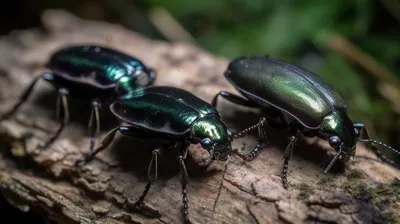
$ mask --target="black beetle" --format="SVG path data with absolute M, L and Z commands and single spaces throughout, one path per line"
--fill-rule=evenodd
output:
M 189 221 L 188 210 L 188 201 L 186 188 L 187 182 L 187 174 L 184 161 L 187 153 L 187 148 L 189 144 L 199 144 L 210 153 L 210 157 L 207 161 L 211 159 L 215 159 L 226 162 L 231 152 L 231 139 L 232 135 L 223 122 L 218 112 L 213 106 L 185 90 L 173 87 L 161 86 L 152 86 L 148 87 L 135 89 L 128 93 L 117 98 L 110 106 L 111 112 L 120 119 L 130 124 L 130 126 L 120 126 L 111 130 L 104 139 L 100 147 L 76 161 L 77 166 L 94 158 L 95 155 L 106 148 L 112 141 L 118 131 L 123 135 L 138 139 L 151 141 L 160 145 L 152 151 L 152 157 L 148 169 L 148 176 L 149 180 L 142 195 L 136 203 L 136 205 L 140 205 L 149 191 L 152 184 L 157 177 L 157 166 L 158 155 L 164 151 L 174 149 L 179 150 L 179 156 L 178 158 L 181 170 L 181 179 L 183 198 L 183 213 L 185 221 Z
M 67 46 L 55 52 L 51 57 L 46 66 L 51 72 L 42 75 L 36 78 L 25 91 L 16 105 L 9 111 L 0 118 L 0 120 L 6 119 L 13 115 L 17 110 L 28 98 L 38 80 L 43 79 L 50 83 L 58 89 L 57 110 L 57 117 L 60 121 L 60 126 L 55 134 L 45 142 L 39 145 L 42 148 L 46 148 L 59 136 L 69 119 L 69 113 L 67 99 L 68 94 L 74 97 L 87 99 L 91 101 L 92 109 L 91 116 L 89 122 L 89 130 L 91 137 L 90 148 L 93 150 L 95 139 L 95 135 L 99 130 L 100 122 L 99 113 L 99 109 L 102 103 L 112 102 L 114 98 L 120 95 L 125 94 L 135 88 L 151 85 L 155 82 L 156 74 L 151 68 L 147 68 L 142 62 L 135 58 L 110 48 L 92 45 Z M 63 118 L 60 117 L 63 113 Z
M 370 139 L 364 125 L 360 123 L 353 123 L 347 114 L 345 103 L 340 94 L 318 76 L 310 71 L 298 66 L 266 56 L 243 56 L 235 59 L 229 64 L 224 76 L 245 98 L 227 92 L 221 91 L 214 97 L 212 105 L 216 107 L 218 95 L 234 103 L 249 107 L 264 109 L 266 116 L 261 118 L 258 124 L 248 128 L 232 137 L 237 138 L 254 129 L 258 128 L 259 144 L 249 153 L 245 156 L 245 160 L 252 160 L 262 148 L 263 143 L 266 139 L 266 133 L 263 126 L 267 123 L 274 128 L 288 128 L 290 134 L 289 143 L 284 153 L 284 162 L 281 175 L 283 186 L 287 189 L 287 182 L 286 178 L 288 166 L 299 132 L 307 137 L 318 137 L 328 140 L 331 147 L 335 149 L 336 154 L 326 168 L 325 173 L 329 171 L 338 158 L 346 162 L 355 154 L 357 141 L 365 142 L 369 144 L 373 143 L 383 146 L 400 156 L 400 152 L 380 142 Z M 374 150 L 375 154 L 385 161 L 393 164 L 394 162 L 385 157 L 379 151 Z M 362 134 L 367 139 L 358 139 Z

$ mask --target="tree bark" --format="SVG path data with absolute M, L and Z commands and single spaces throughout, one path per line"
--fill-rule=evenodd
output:
M 74 166 L 74 162 L 89 150 L 87 128 L 90 112 L 90 105 L 78 99 L 70 99 L 71 120 L 60 137 L 50 148 L 43 150 L 36 149 L 36 145 L 54 132 L 58 125 L 54 118 L 56 98 L 56 91 L 47 83 L 40 81 L 32 95 L 13 118 L 1 122 L 0 127 L 0 189 L 3 196 L 16 207 L 24 211 L 34 210 L 60 223 L 182 223 L 181 187 L 179 180 L 179 164 L 173 151 L 161 157 L 159 177 L 152 187 L 145 201 L 145 206 L 139 211 L 134 205 L 147 183 L 146 173 L 151 157 L 151 143 L 137 142 L 118 134 L 112 144 L 92 161 L 80 168 Z M 215 162 L 205 169 L 203 164 L 208 154 L 198 145 L 190 145 L 188 163 L 189 182 L 188 186 L 190 218 L 193 223 L 310 223 L 314 221 L 321 223 L 400 223 L 400 173 L 396 169 L 385 164 L 361 144 L 357 146 L 356 157 L 345 164 L 338 162 L 328 174 L 323 174 L 323 169 L 329 162 L 333 152 L 325 142 L 314 139 L 300 139 L 289 164 L 288 177 L 289 189 L 285 190 L 281 184 L 280 174 L 283 161 L 282 156 L 288 140 L 285 131 L 268 130 L 270 142 L 252 162 L 246 162 L 238 156 L 232 156 L 225 171 L 225 163 Z M 0 113 L 4 113 L 16 103 L 24 88 L 37 76 L 44 72 L 44 65 L 52 53 L 62 47 L 73 44 L 97 44 L 114 48 L 138 58 L 157 72 L 158 76 L 155 84 L 179 87 L 190 91 L 208 102 L 221 90 L 236 92 L 222 76 L 229 61 L 225 58 L 214 56 L 201 49 L 189 45 L 151 40 L 119 25 L 83 20 L 63 11 L 51 10 L 43 14 L 42 27 L 16 31 L 0 38 Z M 256 123 L 261 115 L 260 111 L 237 106 L 222 100 L 218 108 L 227 126 L 235 132 Z M 101 112 L 101 132 L 97 137 L 96 145 L 99 145 L 107 132 L 121 123 L 104 108 Z M 257 144 L 255 133 L 234 142 L 233 148 L 243 153 Z

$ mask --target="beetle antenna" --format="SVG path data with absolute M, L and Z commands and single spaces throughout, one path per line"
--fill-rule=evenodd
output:
M 379 141 L 378 141 L 371 139 L 356 139 L 361 142 L 365 142 L 369 144 L 373 143 L 384 147 L 390 150 L 396 154 L 400 156 L 400 151 L 397 150 L 386 144 Z
M 329 172 L 329 171 L 332 167 L 338 158 L 342 151 L 342 147 L 340 145 L 339 150 L 340 151 L 338 151 L 330 162 L 328 166 L 326 168 L 324 172 L 325 172 L 325 174 Z
M 400 152 L 397 150 L 381 142 L 370 139 L 357 139 L 358 141 L 367 143 L 367 144 L 371 145 L 371 143 L 373 143 L 384 147 L 389 149 L 391 151 L 398 155 L 400 155 Z M 398 168 L 400 168 L 397 164 L 396 166 L 396 162 L 391 159 L 387 157 L 379 150 L 377 150 L 374 146 L 372 149 L 376 156 L 385 162 L 394 166 Z
M 236 134 L 232 136 L 232 140 L 238 138 L 251 131 L 257 128 L 258 128 L 259 125 L 257 124 L 252 126 L 248 128 L 247 128 Z
M 232 140 L 238 138 L 251 131 L 257 128 L 258 128 L 263 125 L 266 121 L 267 120 L 263 117 L 261 118 L 260 118 L 259 122 L 256 124 L 247 128 L 236 134 L 232 136 Z

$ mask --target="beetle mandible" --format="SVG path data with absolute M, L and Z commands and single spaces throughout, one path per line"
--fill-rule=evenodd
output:
M 116 97 L 124 94 L 135 88 L 151 85 L 155 82 L 156 74 L 151 68 L 146 67 L 142 62 L 135 58 L 113 49 L 106 47 L 91 45 L 78 45 L 76 46 L 67 46 L 53 53 L 45 67 L 52 72 L 43 74 L 39 77 L 35 78 L 24 92 L 15 106 L 1 117 L 0 121 L 11 117 L 17 110 L 29 97 L 36 83 L 42 79 L 50 83 L 58 89 L 58 93 L 56 111 L 56 116 L 60 123 L 60 125 L 56 133 L 43 143 L 39 144 L 39 148 L 45 148 L 55 141 L 62 131 L 69 120 L 69 113 L 67 96 L 70 95 L 74 97 L 90 100 L 92 109 L 89 121 L 89 133 L 91 137 L 90 144 L 90 150 L 93 150 L 95 139 L 95 134 L 99 132 L 100 126 L 100 119 L 99 110 L 102 104 L 108 104 Z
M 117 98 L 110 106 L 111 112 L 123 121 L 127 122 L 130 126 L 120 126 L 113 129 L 106 135 L 100 147 L 95 150 L 88 153 L 83 157 L 76 161 L 77 166 L 87 162 L 93 159 L 95 155 L 105 149 L 113 140 L 117 132 L 134 139 L 148 140 L 159 145 L 152 152 L 152 157 L 148 169 L 148 182 L 143 193 L 135 204 L 140 206 L 145 198 L 152 184 L 157 178 L 158 168 L 157 161 L 160 154 L 174 149 L 178 150 L 179 155 L 178 159 L 180 166 L 182 191 L 183 197 L 183 214 L 185 222 L 189 222 L 188 201 L 186 186 L 188 182 L 188 175 L 186 170 L 185 161 L 187 153 L 187 147 L 191 144 L 199 144 L 209 152 L 210 156 L 207 163 L 211 160 L 227 161 L 231 151 L 231 133 L 221 119 L 218 111 L 210 104 L 197 97 L 191 93 L 179 88 L 164 86 L 151 86 L 131 90 L 130 92 Z
M 267 136 L 263 125 L 267 124 L 274 128 L 288 128 L 290 133 L 289 142 L 284 152 L 284 162 L 281 173 L 283 187 L 287 188 L 287 175 L 288 165 L 296 142 L 300 133 L 307 137 L 317 137 L 327 140 L 336 153 L 325 170 L 326 174 L 338 159 L 348 161 L 350 157 L 355 155 L 357 141 L 372 144 L 377 144 L 387 148 L 399 156 L 400 152 L 385 144 L 369 138 L 368 132 L 362 123 L 353 123 L 347 114 L 346 105 L 341 95 L 320 77 L 305 68 L 266 56 L 243 56 L 235 59 L 229 64 L 224 76 L 244 97 L 223 91 L 219 92 L 212 101 L 212 105 L 216 107 L 218 95 L 233 103 L 249 107 L 264 109 L 266 116 L 261 118 L 257 124 L 234 135 L 233 138 L 237 138 L 254 129 L 258 129 L 259 142 L 252 151 L 245 156 L 245 160 L 252 160 L 262 148 Z M 384 156 L 378 151 L 374 150 L 375 154 L 384 161 L 393 164 L 394 162 Z M 363 135 L 366 139 L 359 139 Z

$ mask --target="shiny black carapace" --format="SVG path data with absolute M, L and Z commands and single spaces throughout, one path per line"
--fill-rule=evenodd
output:
M 266 123 L 275 128 L 288 128 L 290 132 L 289 143 L 284 153 L 284 163 L 281 174 L 284 187 L 288 187 L 286 178 L 289 160 L 293 152 L 294 145 L 300 132 L 305 136 L 310 137 L 316 136 L 328 140 L 331 147 L 337 152 L 325 170 L 325 174 L 329 171 L 338 158 L 345 161 L 355 154 L 357 141 L 381 145 L 400 156 L 400 152 L 380 142 L 370 139 L 364 125 L 360 123 L 353 123 L 347 114 L 345 103 L 340 94 L 318 76 L 310 71 L 292 64 L 265 56 L 244 56 L 233 60 L 229 65 L 225 74 L 226 78 L 245 98 L 226 92 L 219 92 L 213 100 L 213 106 L 217 105 L 217 97 L 220 96 L 234 103 L 245 106 L 264 109 L 266 116 L 260 119 L 259 123 L 233 136 L 234 139 L 258 127 L 259 143 L 245 158 L 252 160 L 261 149 L 266 138 L 264 127 Z M 393 161 L 383 156 L 380 151 L 374 150 L 377 156 L 393 165 Z M 360 135 L 367 139 L 359 139 Z
M 38 146 L 42 148 L 46 148 L 59 136 L 69 119 L 69 112 L 67 99 L 67 95 L 91 101 L 92 110 L 89 122 L 89 130 L 91 137 L 91 150 L 93 150 L 95 139 L 95 134 L 99 131 L 100 121 L 99 109 L 101 104 L 109 101 L 112 102 L 115 97 L 128 93 L 132 90 L 141 87 L 152 85 L 156 79 L 156 74 L 152 69 L 148 68 L 139 60 L 116 50 L 105 47 L 88 45 L 78 46 L 69 46 L 56 51 L 51 57 L 46 66 L 51 72 L 42 75 L 34 79 L 30 85 L 25 91 L 16 105 L 8 112 L 1 117 L 0 120 L 8 118 L 14 114 L 17 110 L 28 98 L 38 80 L 43 79 L 50 83 L 58 89 L 58 95 L 56 111 L 57 118 L 60 122 L 60 126 L 55 134 L 45 142 Z
M 144 88 L 138 88 L 118 97 L 110 107 L 112 113 L 123 121 L 131 125 L 128 126 L 120 126 L 112 129 L 104 139 L 101 146 L 92 152 L 90 152 L 76 162 L 79 165 L 93 159 L 96 154 L 103 150 L 111 143 L 114 138 L 116 133 L 119 132 L 123 135 L 142 140 L 147 140 L 159 145 L 152 152 L 152 158 L 149 165 L 148 172 L 149 181 L 142 195 L 136 203 L 138 206 L 142 203 L 152 184 L 157 177 L 157 167 L 158 155 L 166 151 L 177 150 L 179 154 L 178 159 L 181 170 L 181 179 L 183 199 L 183 213 L 185 221 L 189 221 L 188 208 L 188 202 L 186 186 L 188 181 L 188 177 L 184 161 L 187 153 L 187 147 L 191 144 L 199 144 L 210 153 L 210 158 L 206 161 L 215 160 L 226 161 L 231 151 L 231 133 L 223 122 L 217 110 L 210 104 L 197 97 L 191 93 L 178 88 L 163 86 L 152 86 Z

